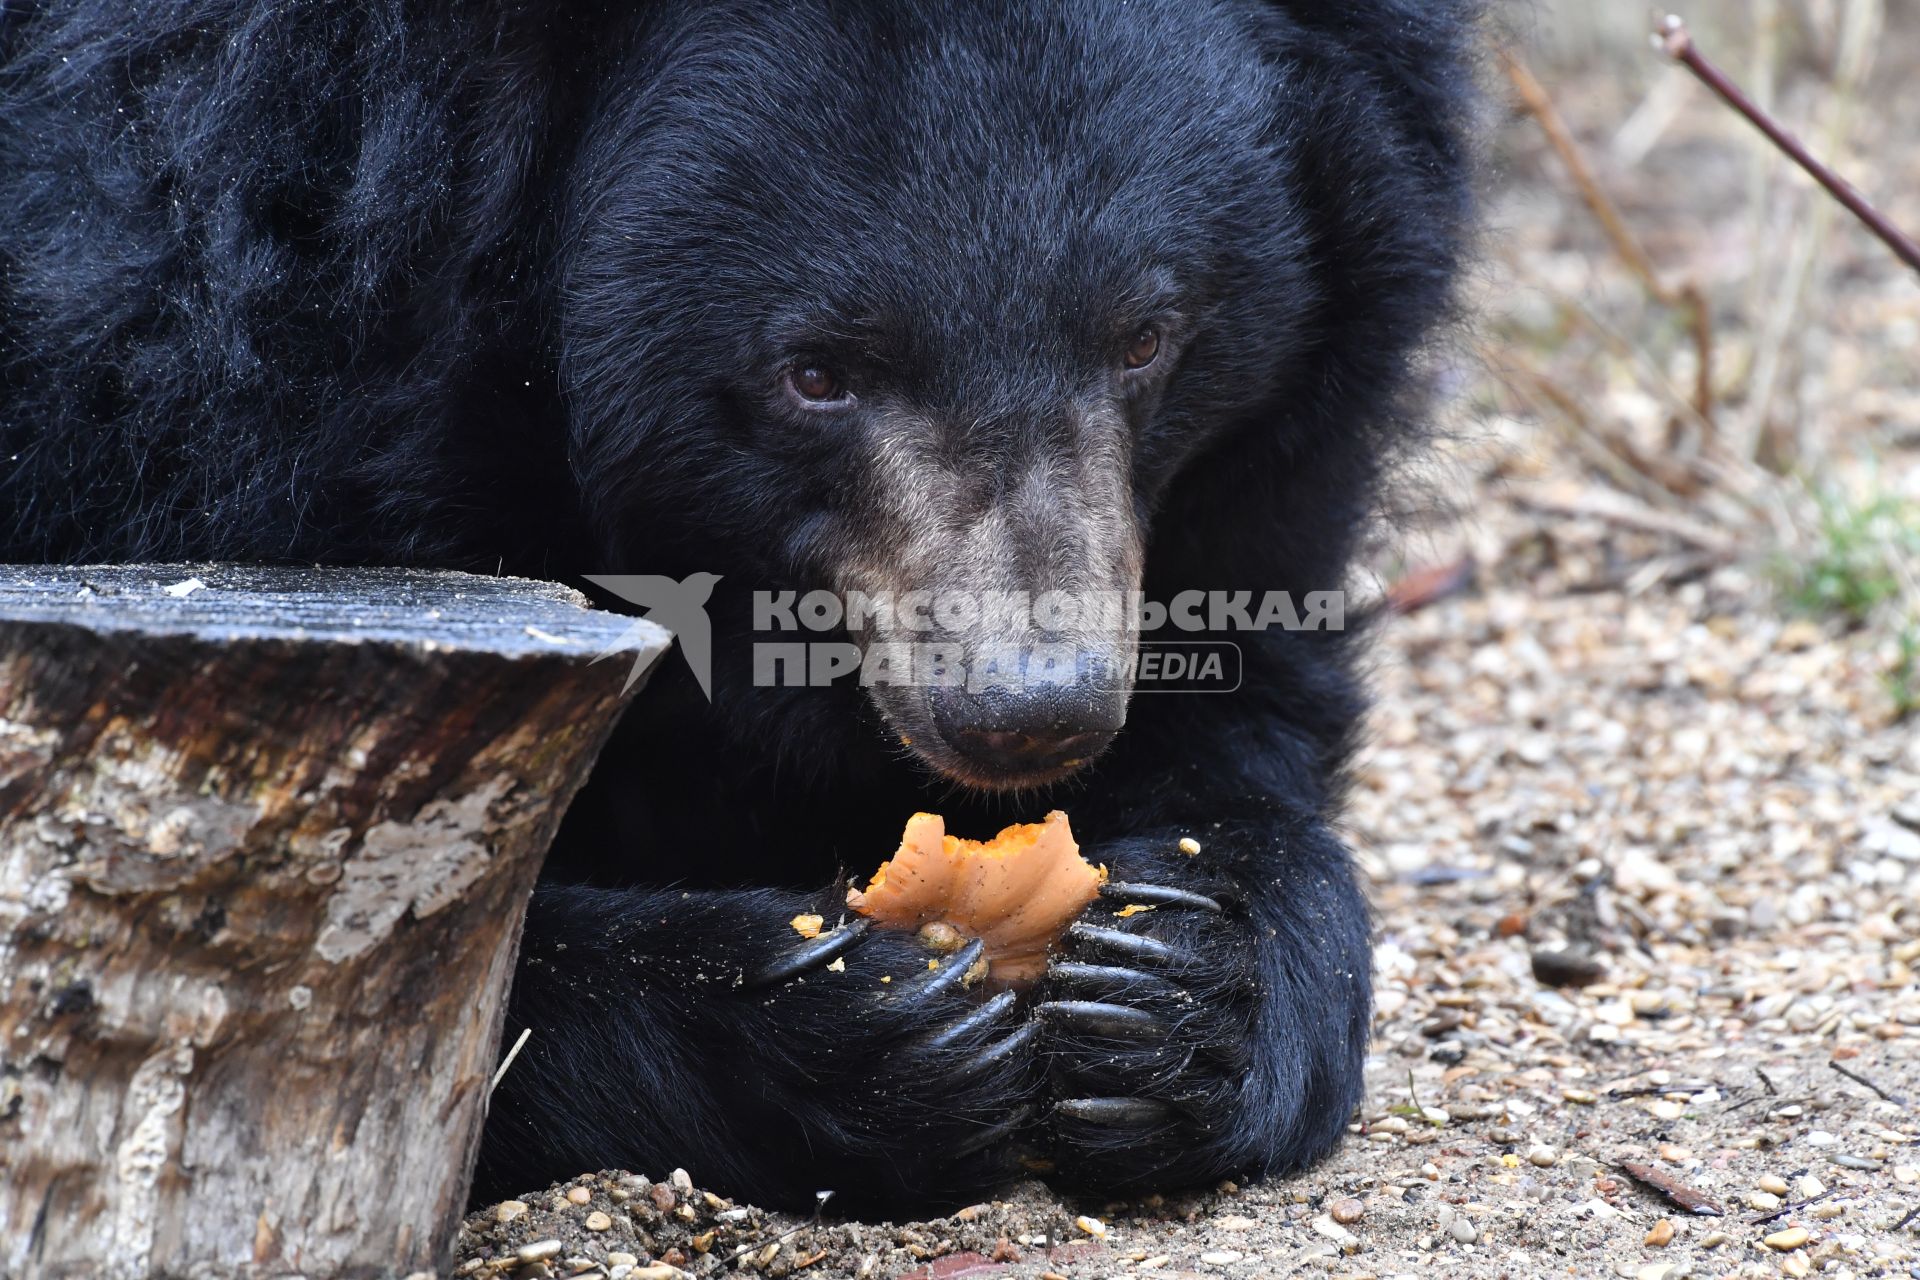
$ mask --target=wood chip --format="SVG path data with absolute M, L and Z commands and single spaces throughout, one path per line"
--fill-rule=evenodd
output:
M 1719 1204 L 1702 1192 L 1657 1167 L 1637 1162 L 1622 1162 L 1617 1166 L 1633 1179 L 1658 1191 L 1674 1204 L 1690 1213 L 1701 1216 L 1722 1216 L 1725 1211 Z

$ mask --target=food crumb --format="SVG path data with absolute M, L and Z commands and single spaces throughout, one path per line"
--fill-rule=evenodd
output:
M 789 924 L 802 938 L 811 939 L 818 937 L 824 927 L 824 919 L 820 914 L 803 913 L 793 917 Z

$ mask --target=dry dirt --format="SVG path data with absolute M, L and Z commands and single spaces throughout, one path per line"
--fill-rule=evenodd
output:
M 1305 1177 L 1140 1205 L 1064 1204 L 1036 1184 L 960 1218 L 906 1226 L 814 1225 L 616 1176 L 580 1180 L 586 1204 L 544 1191 L 508 1223 L 481 1213 L 461 1248 L 468 1275 L 539 1275 L 538 1269 L 491 1267 L 528 1243 L 559 1239 L 553 1275 L 602 1264 L 615 1276 L 666 1276 L 615 1254 L 706 1275 L 735 1268 L 780 1274 L 954 1277 L 1017 1252 L 1005 1275 L 1424 1276 L 1441 1266 L 1463 1276 L 1920 1276 L 1920 733 L 1887 718 L 1874 639 L 1770 612 L 1742 568 L 1636 594 L 1595 585 L 1544 595 L 1495 566 L 1490 583 L 1391 622 L 1381 639 L 1374 741 L 1357 775 L 1350 816 L 1379 912 L 1377 1036 L 1368 1106 L 1341 1152 Z M 1559 518 L 1540 528 L 1501 516 L 1510 565 L 1551 531 L 1566 569 L 1582 546 L 1596 567 L 1626 554 L 1599 523 Z M 1623 1171 L 1624 1162 L 1648 1165 L 1712 1200 L 1722 1215 L 1691 1214 Z M 1585 988 L 1552 988 L 1534 977 L 1536 953 L 1566 969 L 1585 959 L 1604 972 Z

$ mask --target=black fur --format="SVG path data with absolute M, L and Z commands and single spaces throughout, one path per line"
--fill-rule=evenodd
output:
M 860 691 L 751 687 L 748 592 L 842 582 L 849 564 L 905 553 L 861 444 L 877 431 L 937 430 L 941 465 L 984 495 L 1061 431 L 1058 406 L 1104 404 L 1126 463 L 1118 503 L 1081 502 L 1141 546 L 1149 597 L 1202 588 L 1309 591 L 1340 586 L 1384 464 L 1411 429 L 1409 390 L 1419 346 L 1445 314 L 1465 226 L 1466 0 L 898 0 L 671 0 L 639 6 L 495 0 L 17 0 L 0 12 L 0 554 L 17 561 L 241 559 L 414 564 L 556 577 L 596 571 L 717 572 L 712 706 L 675 661 L 658 673 L 575 807 L 533 908 L 507 1034 L 535 1030 L 492 1107 L 479 1190 L 517 1191 L 594 1167 L 688 1168 L 705 1184 L 770 1203 L 804 1205 L 823 1187 L 863 1211 L 951 1205 L 1000 1182 L 1031 1143 L 1070 1185 L 1110 1191 L 1301 1167 L 1334 1143 L 1357 1100 L 1370 1011 L 1366 907 L 1330 818 L 1360 703 L 1347 638 L 1325 632 L 1238 634 L 1247 667 L 1239 693 L 1137 696 L 1127 728 L 1101 760 L 1046 793 L 963 790 L 905 755 Z M 849 939 L 843 965 L 755 983 L 798 941 L 786 921 L 806 908 L 837 915 L 838 873 L 867 873 L 917 807 L 974 836 L 1058 804 L 1116 880 L 1191 892 L 1125 920 L 1096 902 L 1034 997 L 995 1005 L 929 980 L 918 942 L 878 931 Z M 835 422 L 795 410 L 776 389 L 795 350 L 855 368 L 874 408 Z M 1163 312 L 1171 350 L 1149 384 L 1112 393 L 1111 341 Z

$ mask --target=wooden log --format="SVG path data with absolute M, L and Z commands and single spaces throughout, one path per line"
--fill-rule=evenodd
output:
M 0 1277 L 365 1277 L 435 1271 L 445 1263 L 464 1206 L 525 905 L 548 842 L 620 710 L 628 671 L 664 651 L 667 633 L 549 584 L 438 572 L 152 567 L 0 570 Z

